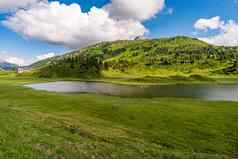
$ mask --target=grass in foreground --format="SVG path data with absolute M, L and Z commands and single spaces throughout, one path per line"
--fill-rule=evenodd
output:
M 145 99 L 135 98 L 123 98 L 100 95 L 84 94 L 64 94 L 50 93 L 28 89 L 18 86 L 26 82 L 36 82 L 32 80 L 17 79 L 13 80 L 1 79 L 0 85 L 0 158 L 33 159 L 53 158 L 60 159 L 73 159 L 77 158 L 86 159 L 125 159 L 129 158 L 138 159 L 189 159 L 236 158 L 238 154 L 238 103 L 232 102 L 211 102 L 188 99 L 164 98 Z

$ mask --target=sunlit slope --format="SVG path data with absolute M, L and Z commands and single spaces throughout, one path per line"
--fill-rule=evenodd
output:
M 111 76 L 117 77 L 128 76 L 164 76 L 187 75 L 192 75 L 196 74 L 203 75 L 226 74 L 237 74 L 238 72 L 237 62 L 238 56 L 238 47 L 221 47 L 210 45 L 197 39 L 186 37 L 175 37 L 173 38 L 168 38 L 149 40 L 120 41 L 112 42 L 105 42 L 72 52 L 68 54 L 43 61 L 41 61 L 40 69 L 37 73 L 41 76 L 48 77 L 88 77 Z M 36 68 L 36 64 L 31 65 Z

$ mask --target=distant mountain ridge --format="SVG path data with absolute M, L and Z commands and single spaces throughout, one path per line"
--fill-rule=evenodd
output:
M 13 70 L 17 68 L 18 66 L 18 65 L 7 62 L 3 60 L 0 60 L 0 70 Z
M 38 62 L 31 66 L 36 69 L 39 76 L 48 77 L 78 77 L 82 78 L 87 77 L 116 76 L 120 77 L 123 76 L 165 76 L 203 74 L 209 75 L 216 74 L 238 74 L 238 47 L 224 47 L 211 45 L 194 38 L 179 36 L 179 37 L 155 39 L 150 40 L 144 39 L 127 41 L 104 42 L 63 55 Z

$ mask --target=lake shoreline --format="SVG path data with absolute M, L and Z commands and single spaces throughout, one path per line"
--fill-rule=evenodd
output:
M 146 78 L 94 78 L 90 79 L 82 78 L 38 78 L 38 79 L 46 81 L 53 81 L 51 82 L 60 81 L 71 81 L 90 82 L 96 82 L 109 83 L 121 85 L 128 85 L 143 86 L 162 85 L 184 85 L 195 84 L 199 85 L 206 84 L 216 84 L 214 85 L 221 84 L 238 84 L 238 78 L 211 78 L 208 80 L 199 80 L 185 79 L 181 80 L 177 79 L 157 78 L 152 78 L 151 80 Z
M 145 86 L 141 85 L 142 86 L 134 85 L 121 85 L 112 83 L 98 82 L 88 81 L 90 82 L 82 81 L 57 81 L 55 82 L 46 82 L 31 84 L 23 85 L 26 87 L 34 89 L 34 90 L 61 93 L 76 93 L 83 94 L 81 93 L 96 94 L 101 94 L 105 95 L 122 97 L 133 98 L 162 98 L 166 97 L 173 98 L 187 98 L 204 100 L 213 101 L 238 101 L 236 94 L 238 93 L 238 84 L 199 84 L 201 85 L 195 84 L 189 84 L 184 85 L 180 84 L 176 85 L 149 85 Z

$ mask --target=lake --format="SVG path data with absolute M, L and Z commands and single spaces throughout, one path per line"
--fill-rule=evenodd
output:
M 238 101 L 238 85 L 217 85 L 213 84 L 199 85 L 164 85 L 142 86 L 135 86 L 121 85 L 105 83 L 97 82 L 89 82 L 67 81 L 61 81 L 59 82 L 54 82 L 34 84 L 24 85 L 28 87 L 32 88 L 36 90 L 42 90 L 51 92 L 72 93 L 93 93 L 111 95 L 115 96 L 128 97 L 143 97 L 147 98 L 158 97 L 167 97 L 188 98 L 194 98 L 208 100 L 234 101 Z

